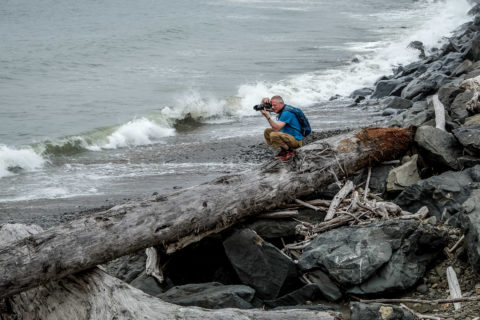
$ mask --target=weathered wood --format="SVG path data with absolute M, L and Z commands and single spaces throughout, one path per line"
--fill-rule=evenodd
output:
M 405 305 L 404 304 L 400 304 L 400 306 L 412 314 L 415 318 L 416 319 L 425 319 L 436 320 L 440 320 L 443 319 L 437 316 L 427 315 L 418 313 L 413 310 L 409 308 Z
M 297 319 L 310 320 L 334 320 L 338 317 L 336 313 L 301 310 L 294 310 L 272 311 L 228 309 L 211 310 L 195 307 L 187 307 L 171 304 L 146 294 L 122 281 L 109 275 L 98 268 L 94 268 L 79 274 L 68 276 L 61 280 L 47 283 L 41 286 L 10 297 L 0 301 L 0 319 L 4 320 L 41 319 L 57 320 L 72 319 L 132 319 L 195 320 L 221 320 L 225 319 L 236 320 L 255 320 L 259 319 L 268 320 L 272 319 L 281 320 Z M 7 226 L 0 231 L 0 241 L 5 239 L 2 235 L 10 234 L 10 239 L 20 239 L 38 232 L 40 227 L 19 225 Z
M 314 211 L 318 211 L 321 209 L 308 203 L 298 199 L 295 199 L 295 202 L 303 206 L 314 210 Z
M 480 296 L 472 296 L 468 297 L 443 299 L 426 300 L 424 299 L 411 299 L 407 298 L 403 299 L 375 299 L 369 300 L 359 299 L 360 302 L 365 303 L 412 303 L 429 304 L 433 305 L 446 303 L 465 302 L 473 302 L 480 301 Z
M 448 251 L 450 253 L 454 252 L 460 245 L 463 241 L 465 239 L 465 235 L 461 235 L 463 236 L 456 242 L 452 248 L 449 248 Z
M 367 197 L 369 193 L 369 184 L 371 176 L 371 168 L 369 165 L 368 169 L 368 173 L 366 182 L 365 187 L 363 199 L 363 202 L 365 202 L 367 201 Z
M 258 218 L 269 219 L 278 219 L 294 217 L 299 215 L 299 214 L 298 210 L 287 210 L 283 211 L 271 212 L 258 215 Z
M 154 277 L 159 283 L 163 283 L 164 279 L 163 272 L 161 269 L 160 263 L 160 259 L 156 248 L 154 247 L 150 247 L 146 249 L 147 260 L 146 258 L 146 274 Z
M 461 289 L 455 272 L 453 268 L 449 266 L 446 271 L 449 290 L 451 298 L 455 299 L 463 297 L 462 296 Z M 454 305 L 455 310 L 459 310 L 461 309 L 461 305 L 458 301 Z
M 435 114 L 435 120 L 436 128 L 441 130 L 446 131 L 445 126 L 445 109 L 444 105 L 440 101 L 437 94 L 436 94 L 431 97 L 431 101 L 433 105 Z
M 177 250 L 210 234 L 224 230 L 246 217 L 279 208 L 297 198 L 308 195 L 334 181 L 331 171 L 344 178 L 344 172 L 354 172 L 374 163 L 393 159 L 405 153 L 414 135 L 413 128 L 398 129 L 394 128 L 367 128 L 356 132 L 311 143 L 299 149 L 293 161 L 283 162 L 277 160 L 252 170 L 219 178 L 207 183 L 166 195 L 156 195 L 141 201 L 134 201 L 66 223 L 16 242 L 0 247 L 0 297 L 5 297 L 95 266 L 121 256 L 152 246 L 164 246 L 171 252 Z
M 332 219 L 335 213 L 335 211 L 338 206 L 342 201 L 354 188 L 353 182 L 349 180 L 348 180 L 342 188 L 334 197 L 331 203 L 324 220 L 327 221 Z

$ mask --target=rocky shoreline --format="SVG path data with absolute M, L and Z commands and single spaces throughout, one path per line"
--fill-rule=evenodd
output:
M 419 61 L 397 68 L 392 75 L 381 77 L 372 88 L 364 88 L 354 91 L 351 96 L 356 105 L 365 108 L 383 109 L 389 127 L 412 127 L 416 129 L 415 140 L 407 155 L 400 159 L 362 170 L 349 177 L 354 187 L 337 203 L 336 218 L 325 221 L 332 204 L 350 182 L 340 181 L 301 199 L 305 202 L 288 205 L 283 211 L 252 218 L 219 233 L 211 235 L 172 254 L 166 254 L 161 248 L 157 248 L 161 263 L 162 278 L 146 272 L 147 256 L 144 251 L 117 259 L 104 266 L 108 273 L 161 300 L 184 306 L 197 306 L 210 309 L 232 308 L 299 309 L 326 311 L 336 319 L 461 319 L 474 320 L 480 317 L 480 45 L 480 3 L 471 9 L 472 21 L 460 27 L 446 45 L 427 56 L 420 42 L 410 44 L 419 50 Z M 448 299 L 451 282 L 447 280 L 447 269 L 456 274 L 462 297 L 479 300 L 461 302 L 461 308 L 451 302 L 427 303 L 439 299 Z M 265 159 L 271 156 L 270 151 L 263 145 L 243 146 L 238 156 Z M 339 132 L 313 133 L 309 140 L 321 139 Z M 70 220 L 97 210 L 87 210 L 64 218 Z M 444 121 L 439 113 L 439 104 L 445 115 Z M 374 299 L 391 299 L 383 302 Z
M 154 278 L 145 274 L 146 255 L 142 253 L 112 261 L 107 267 L 110 273 L 152 295 L 176 304 L 209 308 L 302 308 L 334 311 L 339 319 L 412 319 L 426 313 L 435 319 L 479 319 L 480 303 L 463 301 L 461 309 L 456 310 L 452 303 L 432 304 L 411 302 L 402 307 L 397 304 L 357 302 L 358 299 L 395 298 L 424 300 L 447 299 L 449 294 L 446 270 L 450 265 L 457 274 L 463 297 L 479 297 L 480 291 L 480 125 L 480 4 L 471 9 L 472 21 L 460 27 L 443 47 L 426 56 L 422 43 L 411 43 L 419 52 L 420 60 L 406 66 L 399 66 L 392 75 L 383 77 L 371 88 L 364 88 L 354 91 L 351 96 L 357 106 L 382 109 L 390 127 L 416 127 L 415 143 L 411 148 L 408 157 L 373 167 L 367 177 L 367 169 L 351 178 L 361 193 L 366 185 L 377 201 L 390 201 L 405 211 L 414 213 L 426 206 L 430 215 L 422 220 L 384 219 L 353 226 L 344 226 L 320 233 L 295 255 L 285 249 L 287 244 L 299 241 L 298 221 L 313 225 L 321 223 L 325 215 L 308 208 L 298 208 L 300 214 L 293 219 L 256 219 L 209 237 L 170 256 L 162 257 L 165 281 L 161 284 Z M 341 189 L 337 183 L 310 197 L 330 200 Z M 445 113 L 444 130 L 434 107 L 433 95 L 437 95 Z

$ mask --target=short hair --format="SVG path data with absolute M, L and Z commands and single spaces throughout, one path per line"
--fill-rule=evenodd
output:
M 284 104 L 283 98 L 282 97 L 277 95 L 278 96 L 274 96 L 270 99 L 273 100 L 274 100 L 274 99 L 283 104 Z

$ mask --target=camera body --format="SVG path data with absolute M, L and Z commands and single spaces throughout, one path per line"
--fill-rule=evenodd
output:
M 270 103 L 263 103 L 265 104 L 260 104 L 253 106 L 253 109 L 257 111 L 264 110 L 271 110 L 272 108 L 272 104 Z

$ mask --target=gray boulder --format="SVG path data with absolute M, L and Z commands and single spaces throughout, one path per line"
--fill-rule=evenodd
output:
M 374 89 L 366 87 L 364 88 L 358 89 L 353 91 L 349 96 L 351 98 L 355 100 L 356 99 L 360 97 L 366 97 L 372 94 Z
M 411 212 L 415 212 L 423 206 L 427 206 L 431 215 L 436 217 L 441 221 L 446 221 L 450 216 L 455 214 L 462 210 L 462 204 L 470 195 L 471 189 L 480 184 L 480 166 L 476 166 L 459 172 L 448 171 L 436 176 L 420 181 L 413 185 L 405 188 L 393 201 L 403 209 Z
M 388 175 L 386 181 L 386 187 L 388 192 L 395 191 L 401 191 L 406 187 L 412 185 L 420 180 L 417 166 L 418 154 L 415 154 L 401 165 L 391 170 Z
M 465 60 L 455 68 L 452 72 L 452 76 L 458 77 L 459 76 L 462 74 L 467 73 L 469 69 L 472 65 L 473 64 L 472 61 L 468 60 Z
M 146 257 L 145 250 L 142 250 L 137 253 L 121 257 L 111 261 L 107 264 L 105 266 L 106 271 L 110 274 L 128 283 L 132 282 L 132 281 L 138 277 L 145 271 Z
M 412 107 L 412 102 L 409 100 L 394 96 L 393 96 L 385 98 L 381 102 L 381 104 L 382 108 L 387 109 L 407 109 L 411 107 Z
M 457 158 L 460 154 L 459 144 L 453 134 L 444 131 L 430 126 L 422 126 L 417 129 L 414 140 L 422 150 L 422 155 L 424 159 L 431 163 L 432 166 L 438 168 L 448 168 L 458 170 L 459 166 Z
M 469 117 L 469 113 L 467 109 L 467 102 L 473 98 L 474 94 L 472 91 L 466 91 L 458 94 L 457 95 L 452 103 L 450 107 L 450 113 L 452 120 L 456 120 L 460 124 L 464 123 L 466 118 Z
M 474 189 L 469 198 L 463 203 L 463 207 L 464 211 L 460 215 L 460 219 L 462 228 L 465 235 L 465 240 L 467 245 L 468 251 L 469 260 L 472 267 L 477 273 L 480 273 L 480 189 Z
M 426 57 L 425 53 L 425 49 L 424 44 L 420 41 L 412 41 L 408 46 L 408 48 L 412 48 L 413 49 L 419 50 L 419 57 L 420 59 L 424 59 Z
M 419 60 L 414 62 L 413 62 L 405 66 L 400 66 L 395 74 L 395 78 L 399 78 L 414 74 L 415 75 L 420 75 L 425 72 L 428 68 L 425 61 Z M 410 81 L 413 80 L 413 76 L 412 78 L 411 76 Z
M 315 268 L 320 268 L 328 273 L 330 277 L 346 287 L 352 287 L 347 292 L 365 294 L 387 292 L 411 287 L 423 276 L 426 266 L 445 243 L 445 238 L 442 233 L 430 226 L 424 226 L 417 221 L 407 220 L 390 220 L 388 221 L 375 223 L 365 226 L 344 227 L 324 233 L 316 237 L 300 257 L 298 264 L 301 269 L 308 270 Z M 410 272 L 401 272 L 406 269 Z
M 434 118 L 434 112 L 433 107 L 428 105 L 426 101 L 418 101 L 413 103 L 412 107 L 406 111 L 394 117 L 388 124 L 390 126 L 397 127 L 420 126 Z
M 337 285 L 321 270 L 317 269 L 318 270 L 313 270 L 305 274 L 305 277 L 312 283 L 317 285 L 323 297 L 330 301 L 335 301 L 339 300 L 342 296 L 341 292 Z
M 353 320 L 414 320 L 415 318 L 413 314 L 402 308 L 398 306 L 385 304 L 373 303 L 367 304 L 356 302 L 350 302 L 350 319 Z
M 229 308 L 236 308 L 245 309 L 252 308 L 251 302 L 255 294 L 255 290 L 247 286 L 241 285 L 222 285 L 221 283 L 211 282 L 212 283 L 190 284 L 174 287 L 162 294 L 157 295 L 157 297 L 167 302 L 185 306 L 195 306 L 212 309 Z
M 448 243 L 448 234 L 443 230 L 438 229 L 431 225 L 419 223 L 413 233 L 409 233 L 407 230 L 395 231 L 402 234 L 401 244 L 399 248 L 393 252 L 391 259 L 369 279 L 361 284 L 347 290 L 348 293 L 364 295 L 365 294 L 377 294 L 391 292 L 402 291 L 413 287 L 424 275 L 427 267 L 436 256 Z M 414 225 L 417 222 L 409 222 Z M 407 225 L 407 229 L 411 226 Z M 396 229 L 392 228 L 392 231 Z
M 466 53 L 466 58 L 475 62 L 480 60 L 480 34 L 476 34 L 478 35 L 472 40 L 471 45 L 467 50 Z
M 390 170 L 396 167 L 392 164 L 381 164 L 371 168 L 371 175 L 369 183 L 369 188 L 373 193 L 384 194 L 386 190 L 386 179 Z M 368 169 L 364 168 L 360 173 L 353 178 L 354 185 L 359 185 L 366 181 L 368 173 Z M 337 192 L 340 190 L 338 188 Z
M 296 229 L 295 229 L 298 224 L 298 222 L 291 219 L 259 219 L 245 226 L 254 231 L 262 238 L 268 238 L 266 239 L 294 236 L 296 235 Z
M 454 135 L 463 146 L 472 151 L 476 153 L 480 153 L 480 126 L 479 124 L 473 125 L 465 127 L 461 127 L 457 129 L 453 130 Z
M 370 98 L 381 98 L 392 95 L 399 95 L 399 92 L 413 79 L 410 77 L 403 77 L 403 78 L 383 80 L 377 82 L 376 86 Z
M 458 88 L 463 80 L 464 79 L 456 79 L 440 87 L 437 94 L 439 99 L 445 107 L 445 108 L 449 108 L 452 103 L 457 95 L 461 92 L 463 92 L 463 89 Z
M 141 290 L 146 293 L 150 295 L 155 296 L 163 293 L 164 291 L 158 282 L 154 277 L 146 275 L 145 271 L 140 276 L 133 280 L 130 284 L 131 285 L 136 288 Z
M 263 299 L 273 299 L 277 297 L 280 290 L 285 284 L 296 277 L 296 267 L 293 261 L 276 247 L 266 242 L 253 231 L 248 228 L 237 231 L 224 241 L 223 245 L 227 256 L 238 276 L 243 283 L 252 287 L 256 290 L 258 296 Z
M 433 93 L 435 91 L 442 85 L 446 82 L 447 77 L 444 73 L 434 71 L 433 73 L 426 72 L 419 77 L 413 80 L 402 90 L 401 95 L 402 98 L 407 99 L 418 101 Z

